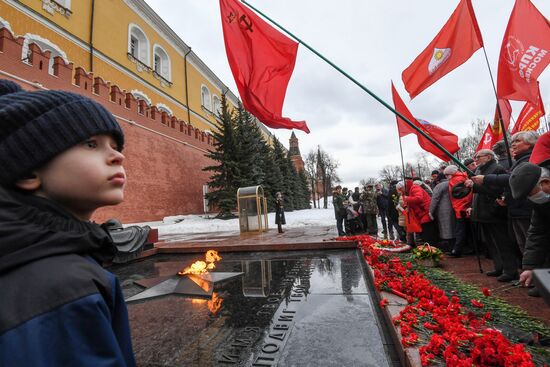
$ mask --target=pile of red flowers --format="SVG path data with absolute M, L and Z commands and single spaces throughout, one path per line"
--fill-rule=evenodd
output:
M 433 285 L 423 274 L 416 271 L 409 262 L 403 264 L 400 259 L 387 253 L 382 252 L 373 245 L 377 242 L 368 235 L 345 238 L 357 241 L 374 273 L 374 282 L 377 289 L 391 292 L 407 300 L 408 304 L 393 321 L 395 325 L 399 325 L 404 347 L 416 346 L 420 343 L 418 332 L 422 331 L 422 335 L 429 335 L 427 344 L 419 347 L 422 366 L 428 366 L 437 358 L 443 359 L 447 366 L 487 366 L 524 367 L 535 366 L 530 355 L 525 349 L 523 344 L 513 344 L 499 331 L 490 327 L 485 323 L 492 318 L 491 313 L 475 313 L 462 306 L 458 295 L 447 296 L 443 290 Z M 468 302 L 476 309 L 482 310 L 484 306 L 480 300 L 473 299 Z M 388 303 L 384 298 L 381 303 L 382 308 Z M 485 296 L 489 295 L 488 290 L 484 290 Z

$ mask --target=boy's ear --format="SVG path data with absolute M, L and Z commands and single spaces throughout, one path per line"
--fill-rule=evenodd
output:
M 38 190 L 41 186 L 41 181 L 37 174 L 34 172 L 20 179 L 15 182 L 15 186 L 23 190 L 28 191 L 34 191 Z

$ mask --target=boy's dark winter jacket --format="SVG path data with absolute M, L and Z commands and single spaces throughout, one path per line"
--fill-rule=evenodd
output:
M 110 235 L 98 225 L 78 220 L 51 201 L 6 190 L 0 187 L 0 287 L 1 291 L 0 314 L 0 366 L 135 366 L 131 343 L 126 306 L 116 277 L 102 268 L 98 263 L 113 256 L 114 249 Z

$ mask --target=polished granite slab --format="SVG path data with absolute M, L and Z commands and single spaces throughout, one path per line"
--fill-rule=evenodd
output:
M 359 253 L 355 250 L 335 250 L 331 251 L 312 251 L 237 253 L 222 254 L 223 258 L 213 272 L 243 274 L 214 283 L 211 295 L 206 296 L 171 294 L 129 302 L 128 306 L 134 349 L 139 366 L 390 366 L 394 366 L 366 284 Z M 119 278 L 126 298 L 134 297 L 161 280 L 172 279 L 178 271 L 202 257 L 198 255 L 159 255 L 137 262 L 110 268 Z

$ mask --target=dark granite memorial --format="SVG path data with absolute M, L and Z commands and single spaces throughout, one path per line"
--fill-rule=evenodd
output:
M 367 286 L 360 254 L 354 250 L 334 250 L 330 251 L 315 251 L 236 253 L 222 254 L 223 258 L 209 276 L 190 279 L 178 276 L 177 272 L 199 259 L 202 255 L 160 255 L 140 261 L 111 268 L 121 282 L 128 306 L 134 349 L 139 366 L 392 366 L 396 365 L 391 344 L 385 336 Z

